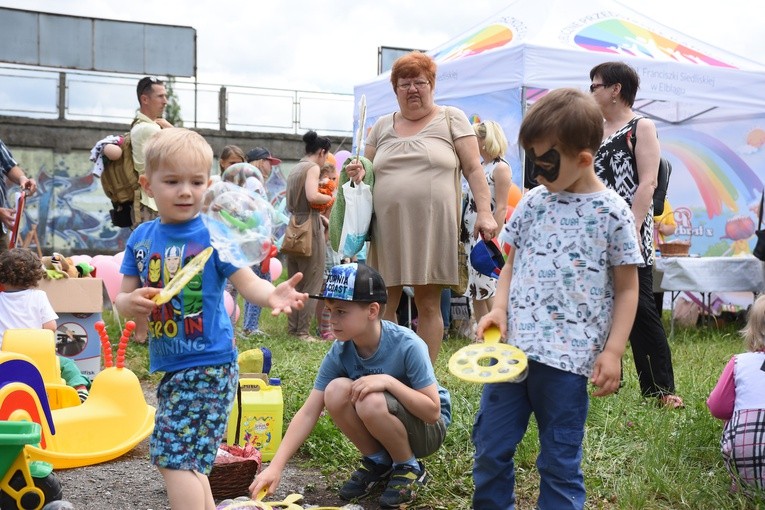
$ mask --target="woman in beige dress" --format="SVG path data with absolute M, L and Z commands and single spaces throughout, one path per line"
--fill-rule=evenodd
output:
M 444 329 L 440 308 L 441 289 L 459 284 L 458 252 L 461 197 L 460 170 L 467 180 L 476 200 L 477 216 L 475 231 L 488 239 L 494 238 L 498 227 L 491 213 L 489 188 L 483 173 L 476 136 L 465 114 L 457 108 L 440 106 L 434 103 L 436 64 L 430 57 L 419 52 L 413 52 L 398 59 L 392 67 L 391 80 L 400 111 L 381 117 L 373 126 L 367 138 L 364 155 L 374 162 L 375 183 L 373 196 L 374 208 L 368 263 L 379 271 L 385 280 L 389 296 L 384 319 L 395 322 L 397 306 L 404 286 L 412 286 L 418 313 L 418 334 L 428 345 L 431 361 L 435 362 L 441 346 Z M 358 164 L 352 164 L 345 168 L 350 178 L 358 182 L 364 177 L 364 168 Z
M 287 255 L 287 270 L 290 277 L 299 272 L 303 273 L 303 279 L 295 286 L 298 291 L 314 295 L 319 294 L 322 286 L 325 258 L 324 228 L 318 210 L 312 208 L 311 204 L 325 204 L 332 200 L 331 196 L 320 193 L 318 189 L 320 167 L 324 165 L 331 146 L 330 140 L 326 137 L 318 136 L 316 132 L 310 131 L 303 136 L 305 144 L 305 155 L 288 175 L 286 192 L 287 208 L 300 225 L 309 219 L 312 223 L 312 247 L 310 256 Z M 302 310 L 294 310 L 288 317 L 288 333 L 302 340 L 313 341 L 319 340 L 309 335 L 309 325 L 314 313 L 316 301 L 310 298 Z

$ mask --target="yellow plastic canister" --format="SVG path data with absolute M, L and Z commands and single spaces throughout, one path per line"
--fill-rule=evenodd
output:
M 250 444 L 261 451 L 262 461 L 271 461 L 282 439 L 283 417 L 283 399 L 281 385 L 277 383 L 278 379 L 271 379 L 272 385 L 259 378 L 241 378 L 239 382 L 239 389 L 228 422 L 227 443 L 243 446 Z

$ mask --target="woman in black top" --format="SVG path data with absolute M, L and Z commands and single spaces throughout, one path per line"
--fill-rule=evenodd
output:
M 598 175 L 608 187 L 616 191 L 630 206 L 634 215 L 645 266 L 638 269 L 640 289 L 638 306 L 630 340 L 642 394 L 646 396 L 657 397 L 663 405 L 673 408 L 684 407 L 682 399 L 674 394 L 675 390 L 671 353 L 660 317 L 656 310 L 652 290 L 652 268 L 654 261 L 653 234 L 653 193 L 657 183 L 660 149 L 656 128 L 653 122 L 636 114 L 632 109 L 639 85 L 639 77 L 634 69 L 622 62 L 607 62 L 595 66 L 590 72 L 591 85 L 590 90 L 604 115 L 604 138 L 596 157 L 595 168 Z

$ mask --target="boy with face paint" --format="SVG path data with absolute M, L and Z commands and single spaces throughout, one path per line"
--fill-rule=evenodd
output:
M 477 332 L 479 339 L 488 327 L 499 327 L 502 337 L 525 352 L 529 360 L 528 377 L 520 383 L 485 384 L 472 436 L 475 445 L 473 509 L 515 508 L 513 455 L 527 428 L 532 411 L 539 429 L 540 452 L 537 463 L 541 480 L 537 508 L 583 509 L 586 499 L 581 463 L 584 428 L 589 402 L 588 379 L 596 388 L 592 396 L 605 396 L 617 390 L 620 382 L 620 362 L 634 318 L 638 297 L 637 265 L 642 263 L 632 214 L 626 202 L 599 180 L 594 171 L 594 156 L 600 145 L 603 131 L 601 111 L 591 97 L 573 88 L 552 91 L 532 106 L 520 127 L 519 142 L 533 161 L 531 176 L 541 185 L 525 194 L 499 238 L 511 247 L 506 264 L 502 269 L 492 310 L 480 321 Z

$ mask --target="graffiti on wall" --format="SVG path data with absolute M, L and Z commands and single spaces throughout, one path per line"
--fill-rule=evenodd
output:
M 38 192 L 27 199 L 20 230 L 20 239 L 26 239 L 32 228 L 36 228 L 37 236 L 43 253 L 49 254 L 54 251 L 73 254 L 95 252 L 115 253 L 123 250 L 131 230 L 112 227 L 109 215 L 111 204 L 104 194 L 98 179 L 91 174 L 92 164 L 88 158 L 89 153 L 85 151 L 74 152 L 67 154 L 56 154 L 49 150 L 39 149 L 30 150 L 14 149 L 14 157 L 27 175 L 36 179 L 38 183 Z M 12 198 L 19 187 L 11 187 L 8 195 Z

